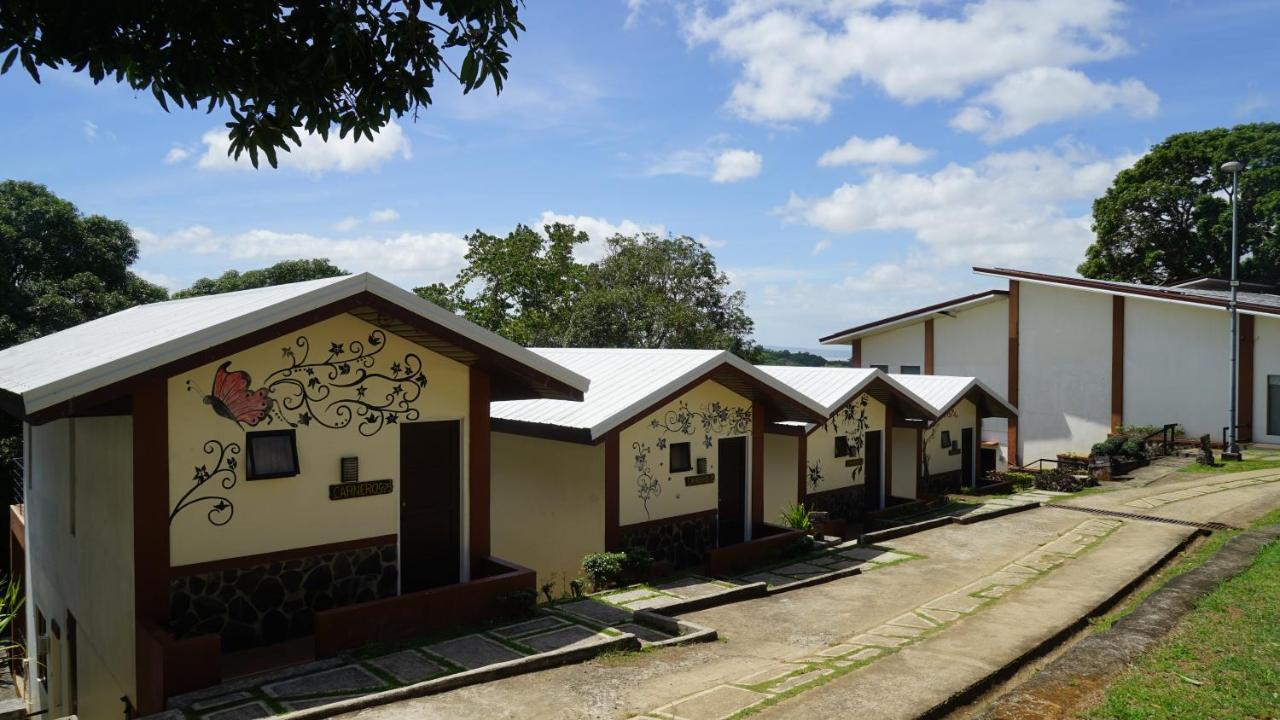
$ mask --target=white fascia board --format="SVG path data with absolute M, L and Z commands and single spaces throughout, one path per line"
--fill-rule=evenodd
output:
M 869 337 L 916 324 L 951 311 L 960 311 L 1006 299 L 1006 295 L 998 294 L 992 294 L 982 297 L 973 299 L 902 318 L 893 322 L 875 326 L 862 331 L 844 334 L 821 343 L 825 345 L 845 345 L 850 344 L 852 340 Z

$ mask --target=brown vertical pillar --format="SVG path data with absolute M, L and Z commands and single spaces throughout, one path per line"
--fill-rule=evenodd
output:
M 861 338 L 855 338 L 851 343 L 851 363 L 852 367 L 859 368 L 863 367 L 862 358 L 862 342 Z
M 934 374 L 935 370 L 934 355 L 935 351 L 934 336 L 934 319 L 930 318 L 925 321 L 924 326 L 924 374 L 930 375 Z
M 922 497 L 922 486 L 924 481 L 922 468 L 923 466 L 923 436 L 924 434 L 920 428 L 914 429 L 915 437 L 915 486 L 916 490 L 915 494 L 916 498 Z
M 758 401 L 753 401 L 752 406 L 751 473 L 751 507 L 752 537 L 755 536 L 756 529 L 764 524 L 764 495 L 765 481 L 764 458 L 764 439 L 765 407 Z
M 469 450 L 469 502 L 470 550 L 472 557 L 488 557 L 491 553 L 491 490 L 490 379 L 489 374 L 472 366 L 469 381 L 469 430 L 468 434 Z
M 1111 373 L 1111 415 L 1110 422 L 1111 432 L 1116 432 L 1123 424 L 1124 386 L 1125 324 L 1125 297 L 1116 294 L 1113 298 L 1112 317 Z
M 1019 326 L 1020 282 L 1015 280 L 1010 280 L 1008 301 L 1009 321 L 1008 356 L 1007 362 L 1008 368 L 1007 395 L 1011 406 L 1020 409 L 1019 398 Z M 1019 418 L 1015 416 L 1008 420 L 1008 448 L 1010 465 L 1019 465 L 1021 457 L 1018 433 Z
M 797 481 L 797 502 L 803 504 L 807 496 L 807 441 L 808 433 L 802 432 L 798 438 Z
M 613 430 L 605 436 L 605 471 L 604 475 L 605 523 L 605 550 L 614 551 L 620 549 L 620 474 L 619 431 Z
M 1255 334 L 1255 315 L 1238 315 L 1238 346 L 1237 423 L 1240 427 L 1236 438 L 1241 441 L 1251 441 L 1254 418 L 1254 376 Z
M 882 469 L 883 476 L 880 481 L 880 492 L 886 499 L 889 495 L 892 487 L 893 469 L 893 445 L 895 437 L 894 428 L 895 414 L 892 405 L 885 404 L 884 446 L 882 454 Z M 871 505 L 876 509 L 880 509 L 880 497 L 870 498 Z
M 169 511 L 167 382 L 164 378 L 146 381 L 133 395 L 132 453 L 133 475 L 133 544 L 135 614 L 138 636 L 146 633 L 143 624 L 162 628 L 169 617 L 169 589 L 168 574 L 170 563 L 168 511 Z M 137 646 L 135 654 L 136 702 L 141 715 L 164 710 L 164 669 L 155 665 L 154 659 Z

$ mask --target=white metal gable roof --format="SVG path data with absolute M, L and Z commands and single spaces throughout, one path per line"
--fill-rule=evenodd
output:
M 366 291 L 476 342 L 584 393 L 589 383 L 584 377 L 560 366 L 376 276 L 366 273 L 137 306 L 0 351 L 0 389 L 21 396 L 25 412 L 29 414 L 144 372 L 307 312 Z
M 823 412 L 820 405 L 727 351 L 674 349 L 534 348 L 534 352 L 590 379 L 591 385 L 582 402 L 547 399 L 501 401 L 491 403 L 491 418 L 587 430 L 592 440 L 598 439 L 674 391 L 723 364 L 730 365 L 819 415 Z
M 830 415 L 877 377 L 886 375 L 875 368 L 805 367 L 789 366 L 769 366 L 761 365 L 760 370 L 774 377 L 821 404 L 824 408 L 826 415 Z
M 888 376 L 923 400 L 938 415 L 945 413 L 971 390 L 976 387 L 1008 410 L 1011 414 L 1016 415 L 1018 411 L 1000 395 L 976 377 L 933 375 L 888 374 Z

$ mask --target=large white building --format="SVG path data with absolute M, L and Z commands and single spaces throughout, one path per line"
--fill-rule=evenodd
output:
M 1189 435 L 1220 438 L 1227 423 L 1230 392 L 1228 286 L 1224 281 L 1204 278 L 1165 287 L 1077 278 L 1019 270 L 975 267 L 975 273 L 1008 281 L 1007 289 L 993 289 L 863 324 L 820 339 L 825 344 L 850 346 L 853 366 L 881 368 L 894 373 L 976 375 L 1020 410 L 1008 423 L 984 421 L 983 438 L 1006 444 L 1011 462 L 1030 462 L 1068 451 L 1084 453 L 1118 426 L 1181 424 Z M 1239 438 L 1256 442 L 1280 443 L 1280 295 L 1273 287 L 1244 284 L 1239 294 L 1239 380 L 1237 394 Z

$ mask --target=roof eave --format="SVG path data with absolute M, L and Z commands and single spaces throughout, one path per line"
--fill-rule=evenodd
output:
M 891 316 L 819 338 L 820 343 L 826 345 L 835 345 L 846 344 L 851 341 L 890 330 L 915 324 L 943 314 L 949 311 L 968 309 L 1000 300 L 1009 294 L 1006 290 L 993 289 L 969 295 Z

